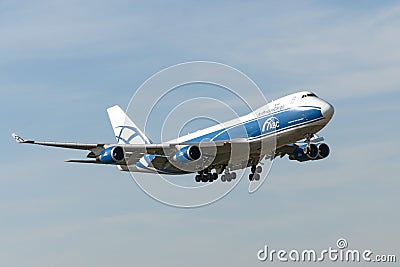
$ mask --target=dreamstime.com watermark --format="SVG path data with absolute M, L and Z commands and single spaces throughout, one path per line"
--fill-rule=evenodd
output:
M 322 262 L 326 261 L 337 262 L 373 262 L 371 263 L 380 262 L 393 263 L 397 261 L 396 255 L 382 254 L 375 254 L 369 249 L 364 250 L 348 249 L 348 244 L 347 239 L 341 238 L 337 240 L 335 248 L 330 247 L 326 249 L 318 251 L 312 249 L 302 250 L 298 250 L 294 249 L 289 251 L 285 250 L 278 250 L 270 249 L 266 244 L 263 249 L 262 249 L 257 252 L 257 256 L 258 260 L 263 262 L 267 261 L 272 262 L 276 261 L 285 262 Z
M 257 111 L 260 107 L 264 107 L 265 114 L 270 113 L 267 105 L 268 101 L 256 83 L 241 71 L 225 64 L 206 61 L 191 61 L 168 67 L 156 73 L 146 80 L 134 93 L 126 111 L 127 116 L 134 119 L 136 124 L 139 125 L 145 135 L 151 132 L 152 125 L 162 125 L 158 137 L 152 134 L 152 139 L 159 143 L 179 143 L 186 139 L 173 139 L 185 136 L 184 127 L 197 124 L 201 125 L 205 120 L 213 122 L 214 127 L 233 119 L 239 120 L 242 115 Z M 181 162 L 172 160 L 163 163 L 163 157 L 143 157 L 139 162 L 141 168 L 148 169 L 158 164 L 159 173 L 150 177 L 147 172 L 136 172 L 138 155 L 147 151 L 131 155 L 132 163 L 127 166 L 134 181 L 145 193 L 160 202 L 171 206 L 185 208 L 200 207 L 217 201 L 228 194 L 239 182 L 243 177 L 247 177 L 246 167 L 250 159 L 250 143 L 236 142 L 249 135 L 246 128 L 238 123 L 238 127 L 228 127 L 216 135 L 195 135 L 191 137 L 192 142 L 198 143 L 204 155 L 200 161 Z M 268 159 L 268 154 L 276 150 L 276 136 L 274 135 L 267 139 L 263 139 L 259 144 L 259 150 L 264 152 L 257 163 L 262 166 L 259 179 L 249 180 L 248 193 L 254 193 L 259 189 L 266 179 L 272 166 L 273 160 Z M 195 175 L 206 169 L 221 176 L 228 173 L 235 173 L 235 179 L 223 182 L 221 178 L 213 182 L 203 183 L 195 182 Z M 226 153 L 224 164 L 212 164 L 216 160 L 218 136 L 225 136 L 232 141 L 229 145 L 230 153 Z M 181 172 L 189 172 L 193 183 L 182 183 L 179 178 L 170 178 L 171 174 Z M 136 137 L 137 132 L 126 126 L 126 131 L 120 133 L 120 141 L 129 140 Z M 177 152 L 173 148 L 165 148 L 162 154 L 171 156 Z M 205 128 L 196 126 L 191 129 L 195 132 Z M 277 122 L 271 122 L 271 128 Z

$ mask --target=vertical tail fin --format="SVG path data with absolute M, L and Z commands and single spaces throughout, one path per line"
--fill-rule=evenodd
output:
M 145 135 L 133 122 L 125 113 L 120 107 L 116 105 L 107 109 L 108 115 L 114 131 L 118 144 L 150 144 L 151 142 L 149 138 L 145 136 Z

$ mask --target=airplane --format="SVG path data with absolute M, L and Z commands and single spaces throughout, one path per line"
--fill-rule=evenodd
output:
M 261 161 L 265 159 L 271 159 L 287 156 L 291 160 L 302 162 L 318 160 L 328 157 L 330 149 L 322 137 L 318 137 L 316 133 L 326 126 L 333 116 L 334 108 L 331 104 L 309 91 L 303 91 L 282 97 L 244 116 L 191 133 L 166 142 L 155 144 L 143 132 L 125 113 L 118 105 L 106 109 L 117 140 L 117 144 L 100 144 L 49 142 L 26 140 L 13 132 L 12 137 L 19 143 L 31 144 L 89 151 L 86 159 L 66 160 L 66 162 L 103 164 L 114 165 L 121 171 L 153 173 L 177 175 L 195 173 L 195 182 L 213 182 L 220 177 L 222 182 L 230 182 L 236 178 L 235 170 L 250 168 L 249 181 L 259 181 L 262 170 Z M 235 146 L 244 146 L 247 150 L 238 150 L 241 155 L 235 159 L 234 152 Z

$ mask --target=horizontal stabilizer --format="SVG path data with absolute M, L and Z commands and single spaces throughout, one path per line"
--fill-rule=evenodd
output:
M 65 162 L 80 163 L 95 163 L 100 164 L 102 163 L 95 160 L 65 160 Z

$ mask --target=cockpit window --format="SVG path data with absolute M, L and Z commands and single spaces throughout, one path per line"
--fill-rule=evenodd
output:
M 310 93 L 303 95 L 302 98 L 309 97 L 318 97 L 313 93 Z

